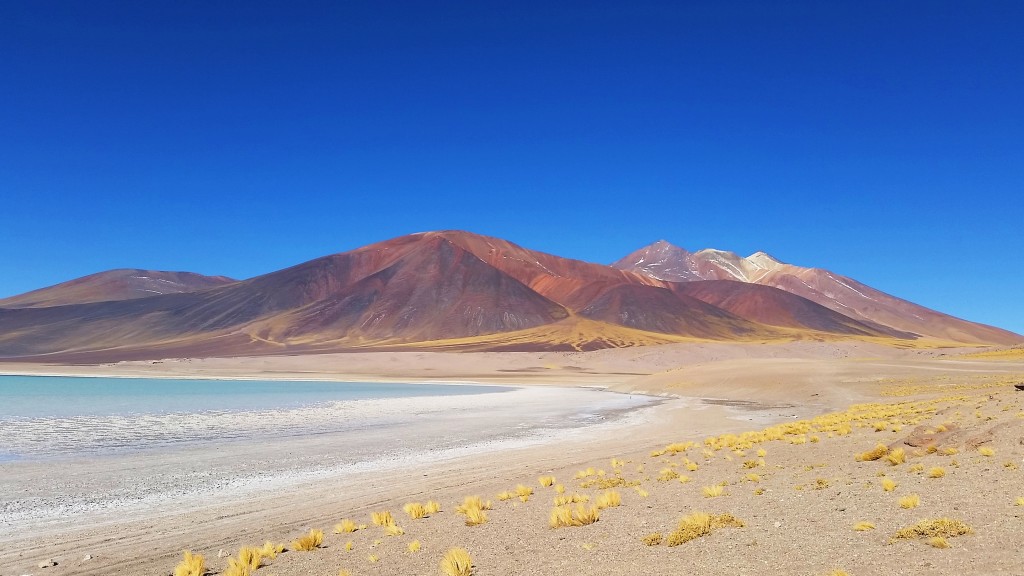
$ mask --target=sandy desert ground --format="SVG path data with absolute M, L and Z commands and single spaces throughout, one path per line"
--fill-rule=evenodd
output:
M 965 358 L 966 349 L 898 349 L 869 344 L 800 342 L 787 344 L 685 344 L 579 353 L 379 353 L 148 362 L 95 366 L 0 365 L 5 373 L 30 373 L 420 381 L 449 380 L 536 385 L 600 386 L 612 391 L 663 395 L 667 400 L 637 418 L 555 438 L 552 442 L 435 462 L 426 459 L 403 468 L 330 478 L 244 500 L 154 511 L 148 517 L 126 521 L 73 523 L 47 533 L 10 537 L 0 552 L 0 574 L 171 574 L 185 549 L 203 554 L 211 571 L 222 574 L 241 548 L 272 542 L 290 550 L 262 560 L 259 575 L 440 574 L 439 561 L 450 547 L 466 548 L 478 575 L 633 574 L 877 574 L 1024 573 L 1024 477 L 1024 394 L 1013 387 L 1024 382 L 1024 359 L 1018 353 Z M 598 521 L 587 525 L 551 528 L 555 499 L 575 496 L 584 515 L 603 498 Z M 486 522 L 471 527 L 457 509 L 467 495 L 491 502 Z M 719 518 L 708 535 L 679 529 L 682 518 L 703 511 Z M 325 531 L 321 548 L 297 552 L 292 541 L 313 528 Z M 441 511 L 416 520 L 402 511 L 405 503 L 440 502 Z M 390 510 L 400 530 L 374 525 L 370 514 Z M 333 533 L 343 518 L 367 527 L 350 533 Z M 66 469 L 37 470 L 41 482 L 59 479 Z M 877 459 L 857 459 L 881 444 Z M 554 486 L 541 486 L 540 476 L 554 476 Z M 501 498 L 519 487 L 524 497 Z M 899 531 L 923 522 L 918 531 Z M 39 568 L 49 558 L 58 565 Z

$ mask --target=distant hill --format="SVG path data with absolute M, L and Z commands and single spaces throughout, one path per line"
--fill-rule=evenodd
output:
M 661 242 L 609 267 L 525 249 L 504 240 L 457 231 L 418 233 L 313 260 L 243 281 L 194 274 L 121 270 L 101 273 L 0 301 L 0 358 L 95 361 L 172 357 L 227 356 L 378 349 L 491 350 L 579 350 L 705 340 L 748 341 L 859 338 L 908 343 L 923 338 L 965 343 L 1024 342 L 1024 337 L 944 315 L 863 287 L 856 290 L 882 302 L 881 296 L 903 304 L 880 311 L 844 297 L 832 286 L 804 294 L 789 288 L 791 272 L 802 271 L 764 256 L 741 259 L 727 253 L 689 253 Z M 893 320 L 904 310 L 921 318 L 921 323 Z M 852 280 L 832 276 L 840 284 L 858 287 Z

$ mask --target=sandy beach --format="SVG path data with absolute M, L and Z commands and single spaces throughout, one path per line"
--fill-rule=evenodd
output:
M 469 549 L 478 574 L 642 574 L 678 572 L 824 574 L 840 568 L 852 574 L 1021 572 L 1024 561 L 1010 550 L 1020 543 L 1021 449 L 1021 405 L 1011 384 L 1024 380 L 1024 362 L 959 358 L 967 349 L 904 350 L 860 343 L 799 342 L 787 344 L 686 344 L 580 353 L 380 353 L 143 362 L 96 366 L 1 365 L 4 373 L 166 377 L 482 382 L 521 385 L 523 402 L 493 404 L 491 437 L 476 424 L 465 428 L 465 442 L 443 446 L 428 436 L 365 467 L 346 467 L 336 456 L 348 450 L 329 437 L 266 444 L 250 449 L 197 451 L 3 467 L 3 481 L 21 492 L 3 497 L 22 504 L 4 517 L 0 574 L 170 574 L 185 548 L 204 554 L 212 571 L 223 571 L 228 560 L 217 556 L 268 541 L 286 544 L 312 527 L 326 530 L 325 548 L 310 552 L 285 552 L 257 572 L 280 576 L 307 574 L 435 574 L 440 556 L 452 545 Z M 660 402 L 609 410 L 607 418 L 516 436 L 497 423 L 530 422 L 543 404 L 583 402 L 576 393 L 629 398 L 615 392 L 655 396 Z M 870 401 L 903 408 L 848 420 L 851 429 L 843 435 L 821 427 L 743 448 L 703 442 L 706 438 L 802 422 Z M 553 475 L 566 491 L 597 500 L 607 485 L 620 493 L 622 505 L 601 510 L 600 521 L 588 526 L 552 529 L 548 523 L 555 492 L 537 483 L 540 475 Z M 668 535 L 684 515 L 700 510 L 735 515 L 746 527 L 722 530 L 679 547 L 646 546 L 641 539 L 658 531 Z M 949 541 L 954 551 L 915 542 L 889 542 L 896 530 L 923 518 L 960 515 L 975 532 Z M 454 509 L 469 494 L 493 501 L 488 523 L 468 527 Z M 855 460 L 854 456 L 880 443 L 906 449 L 909 461 L 896 466 Z M 903 443 L 918 426 L 961 431 L 935 444 L 953 455 Z M 404 503 L 431 499 L 442 503 L 441 513 L 414 521 L 401 512 Z M 389 537 L 370 521 L 370 511 L 392 510 L 405 534 Z M 399 426 L 367 440 L 367 444 L 400 447 L 408 440 Z M 498 494 L 521 484 L 532 487 L 533 497 L 500 502 Z M 331 533 L 343 517 L 371 526 L 351 534 Z M 684 452 L 653 455 L 672 442 L 696 442 Z M 902 509 L 896 501 L 915 492 L 922 498 L 919 508 Z M 900 485 L 892 494 L 878 487 L 882 473 Z M 724 496 L 706 498 L 702 489 L 723 483 Z M 441 418 L 423 428 L 443 431 L 453 425 Z M 873 521 L 875 531 L 853 531 L 857 521 Z M 979 456 L 978 446 L 992 446 L 996 457 Z M 943 467 L 944 477 L 928 477 L 934 467 Z M 422 544 L 418 553 L 407 550 L 412 539 Z M 48 558 L 58 565 L 38 568 Z M 931 402 L 911 408 L 900 403 Z

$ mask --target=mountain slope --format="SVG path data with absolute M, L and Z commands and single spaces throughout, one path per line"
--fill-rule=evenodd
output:
M 956 318 L 890 295 L 843 276 L 821 269 L 801 267 L 783 263 L 762 252 L 744 258 L 730 252 L 715 250 L 687 251 L 662 240 L 635 252 L 613 264 L 615 268 L 646 275 L 654 279 L 672 282 L 691 282 L 701 280 L 728 280 L 775 287 L 797 295 L 869 326 L 883 326 L 895 331 L 955 342 L 991 344 L 1010 344 L 1023 341 L 1024 337 L 1001 329 Z
M 131 269 L 117 269 L 90 275 L 48 287 L 0 300 L 0 308 L 29 308 L 106 301 L 115 301 L 150 297 L 156 295 L 190 292 L 222 286 L 236 281 L 223 276 L 206 276 L 189 272 L 173 272 Z

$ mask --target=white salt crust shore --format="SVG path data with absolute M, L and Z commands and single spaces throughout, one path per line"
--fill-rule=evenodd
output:
M 434 464 L 461 458 L 571 440 L 645 422 L 655 398 L 596 391 L 588 389 L 544 387 L 474 395 L 416 397 L 349 401 L 292 410 L 176 415 L 111 416 L 79 418 L 62 421 L 49 418 L 0 426 L 0 441 L 6 446 L 45 447 L 44 453 L 72 451 L 76 455 L 0 463 L 0 538 L 41 534 L 62 530 L 69 520 L 80 526 L 151 517 L 172 508 L 175 512 L 287 490 L 329 478 L 339 480 L 365 471 L 385 472 L 406 469 L 428 460 Z M 151 448 L 81 457 L 92 450 L 145 443 Z M 54 467 L 68 467 L 69 474 L 56 477 L 47 472 Z

